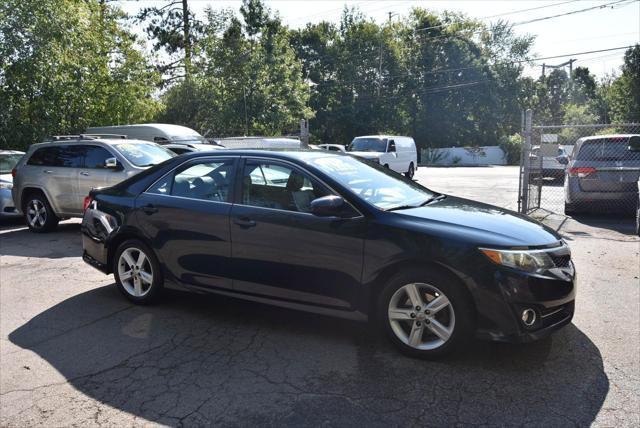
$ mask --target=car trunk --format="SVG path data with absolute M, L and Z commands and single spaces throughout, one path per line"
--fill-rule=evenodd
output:
M 587 192 L 609 192 L 624 193 L 637 191 L 637 182 L 640 175 L 640 153 L 628 150 L 628 138 L 609 138 L 600 140 L 593 140 L 585 142 L 580 149 L 572 168 L 573 173 L 578 175 L 581 190 Z

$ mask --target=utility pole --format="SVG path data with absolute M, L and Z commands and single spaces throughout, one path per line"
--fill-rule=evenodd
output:
M 379 70 L 377 94 L 379 98 L 381 90 L 382 82 L 382 50 L 383 34 L 381 33 L 379 48 Z M 388 12 L 388 25 L 390 25 L 393 17 L 397 15 L 397 13 L 393 12 L 389 11 L 391 12 Z M 381 30 L 384 31 L 384 29 Z
M 183 29 L 184 47 L 184 51 L 185 56 L 184 60 L 185 76 L 185 80 L 189 80 L 191 73 L 191 56 L 192 52 L 191 49 L 190 30 L 189 11 L 188 4 L 187 0 L 182 0 Z
M 573 62 L 577 61 L 577 59 L 571 59 L 561 64 L 555 65 L 549 65 L 545 63 L 542 64 L 542 75 L 544 78 L 546 71 L 547 68 L 557 69 L 562 68 L 568 65 L 569 67 L 569 76 L 572 80 Z

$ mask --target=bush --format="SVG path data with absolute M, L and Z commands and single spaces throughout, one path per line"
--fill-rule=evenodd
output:
M 502 150 L 504 152 L 504 156 L 508 165 L 518 165 L 520 161 L 520 157 L 522 148 L 523 137 L 519 134 L 514 134 L 510 136 L 504 136 L 500 138 L 499 142 L 499 146 Z

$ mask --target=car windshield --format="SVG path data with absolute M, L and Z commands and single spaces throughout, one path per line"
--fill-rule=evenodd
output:
M 21 154 L 0 154 L 0 174 L 6 174 L 10 173 L 15 166 L 23 155 Z
M 381 209 L 386 210 L 406 206 L 420 206 L 437 195 L 435 193 L 401 176 L 394 172 L 353 157 L 337 155 L 333 156 L 314 158 L 309 163 L 339 182 L 361 198 Z
M 386 152 L 387 140 L 379 138 L 355 138 L 347 148 L 347 151 L 362 152 Z
M 584 143 L 580 149 L 576 159 L 579 160 L 596 160 L 600 161 L 613 160 L 631 160 L 630 154 L 628 149 L 629 143 L 629 138 L 609 138 L 607 139 L 589 140 Z
M 165 148 L 155 144 L 145 143 L 135 143 L 130 142 L 126 143 L 115 144 L 114 147 L 131 163 L 136 166 L 143 167 L 156 165 L 172 157 L 176 156 L 176 154 Z

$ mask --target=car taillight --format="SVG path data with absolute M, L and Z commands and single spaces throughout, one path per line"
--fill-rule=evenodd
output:
M 596 168 L 590 167 L 573 167 L 569 169 L 569 176 L 573 177 L 578 176 L 576 177 L 582 178 L 586 177 L 591 174 L 597 172 Z
M 93 199 L 90 195 L 84 197 L 83 206 L 83 212 L 85 212 L 89 207 Z
M 11 171 L 11 174 L 13 178 L 15 178 L 17 173 L 17 168 L 13 168 Z

